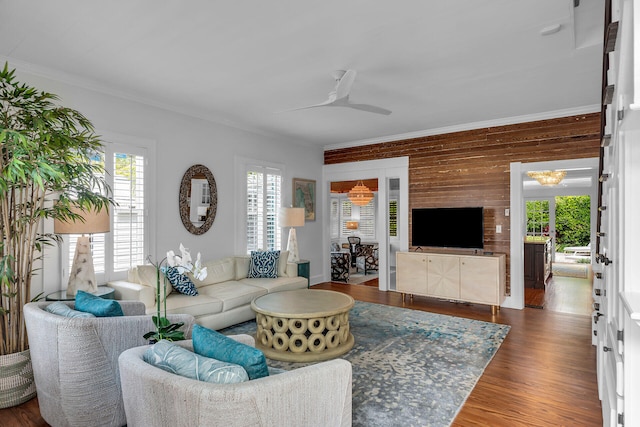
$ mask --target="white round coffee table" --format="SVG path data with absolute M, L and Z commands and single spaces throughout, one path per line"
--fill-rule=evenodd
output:
M 326 290 L 303 289 L 269 294 L 256 298 L 251 305 L 256 314 L 257 331 L 256 336 L 256 345 L 267 357 L 277 360 L 293 362 L 308 362 L 325 360 L 337 357 L 349 351 L 354 346 L 354 338 L 350 331 L 349 322 L 349 311 L 355 303 L 351 296 L 337 292 Z

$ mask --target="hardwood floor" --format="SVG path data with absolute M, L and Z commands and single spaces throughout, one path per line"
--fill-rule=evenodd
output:
M 537 289 L 525 288 L 525 305 L 535 308 L 542 308 L 546 310 L 571 314 L 586 315 L 590 315 L 592 311 L 592 278 L 587 279 L 554 275 L 546 286 L 546 289 Z
M 358 300 L 511 325 L 509 334 L 480 379 L 452 425 L 457 426 L 541 426 L 602 426 L 601 407 L 598 398 L 595 359 L 596 350 L 591 344 L 591 323 L 589 316 L 571 314 L 528 308 L 522 310 L 502 309 L 493 317 L 488 306 L 459 303 L 453 303 L 420 297 L 408 298 L 403 302 L 400 294 L 393 292 L 381 292 L 372 286 L 325 283 L 311 287 L 315 289 L 329 289 L 349 294 Z M 47 426 L 38 413 L 37 398 L 15 408 L 0 410 L 0 425 L 4 427 L 23 426 Z
M 403 303 L 400 294 L 393 292 L 382 292 L 367 286 L 328 283 L 314 286 L 313 289 L 329 289 L 348 293 L 358 300 L 506 324 L 512 326 L 509 334 L 480 379 L 452 425 L 457 426 L 602 426 L 601 406 L 598 397 L 595 360 L 596 349 L 591 345 L 591 317 L 529 308 L 522 310 L 502 309 L 493 317 L 488 306 L 459 303 L 453 303 L 420 297 L 409 298 Z

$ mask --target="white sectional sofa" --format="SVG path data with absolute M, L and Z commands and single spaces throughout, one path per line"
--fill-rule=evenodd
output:
M 208 274 L 204 281 L 191 278 L 198 291 L 198 296 L 189 296 L 178 293 L 168 285 L 168 294 L 166 298 L 167 314 L 189 314 L 194 316 L 196 323 L 211 329 L 220 329 L 255 318 L 255 314 L 250 306 L 252 300 L 267 293 L 306 288 L 308 283 L 306 278 L 297 275 L 297 263 L 287 263 L 288 251 L 282 251 L 279 258 L 277 278 L 247 278 L 249 267 L 250 257 L 240 256 L 229 257 L 204 263 L 207 268 Z M 106 284 L 115 290 L 115 298 L 121 300 L 133 300 L 142 301 L 145 305 L 147 314 L 154 314 L 156 310 L 156 271 L 153 265 L 142 265 L 129 270 L 128 281 L 113 281 Z

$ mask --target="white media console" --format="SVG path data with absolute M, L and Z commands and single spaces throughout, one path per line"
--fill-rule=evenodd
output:
M 506 268 L 506 254 L 479 255 L 471 254 L 459 254 L 432 252 L 396 252 L 396 271 L 397 277 L 396 290 L 402 293 L 404 300 L 405 294 L 416 295 L 474 303 L 490 305 L 494 315 L 505 300 Z

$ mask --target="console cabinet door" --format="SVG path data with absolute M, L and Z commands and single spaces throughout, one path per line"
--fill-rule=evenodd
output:
M 456 299 L 460 299 L 460 265 L 458 256 L 450 256 L 428 255 L 427 279 L 428 295 L 435 297 Z
M 460 298 L 465 301 L 494 305 L 499 305 L 499 293 L 500 289 L 499 282 L 499 258 L 493 257 L 483 257 L 479 256 L 469 257 L 460 257 Z
M 398 291 L 405 293 L 423 295 L 427 295 L 427 255 L 418 253 L 402 253 L 398 252 L 396 256 L 396 278 L 397 282 L 396 286 Z

